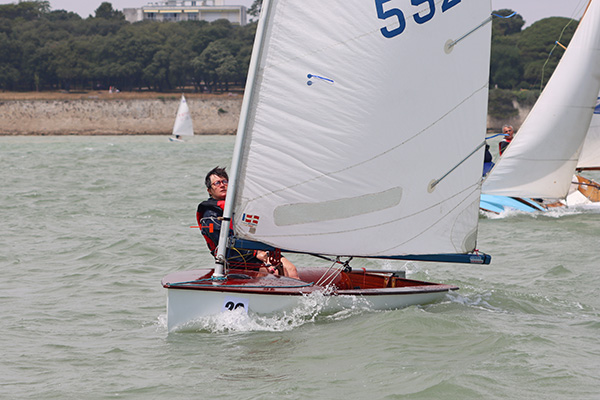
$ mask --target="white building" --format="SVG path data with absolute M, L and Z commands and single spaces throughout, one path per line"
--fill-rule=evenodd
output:
M 167 0 L 153 2 L 140 8 L 124 8 L 123 13 L 127 21 L 132 23 L 145 20 L 162 21 L 173 21 L 202 20 L 210 22 L 220 19 L 228 19 L 232 24 L 243 25 L 247 24 L 247 11 L 245 6 L 237 5 L 225 5 L 223 0 Z

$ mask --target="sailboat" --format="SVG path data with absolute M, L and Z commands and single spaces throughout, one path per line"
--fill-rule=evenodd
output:
M 173 127 L 172 136 L 168 139 L 173 142 L 182 142 L 184 141 L 179 137 L 183 136 L 194 136 L 193 123 L 187 102 L 183 94 L 182 94 L 176 117 L 175 122 Z
M 498 213 L 508 208 L 529 212 L 544 211 L 556 206 L 564 206 L 572 184 L 586 138 L 588 133 L 600 87 L 600 0 L 591 0 L 565 53 L 543 92 L 507 149 L 483 182 L 482 188 L 481 209 Z M 584 182 L 579 187 L 592 187 Z
M 600 170 L 600 97 L 598 97 L 592 118 L 585 141 L 583 145 L 576 169 L 577 173 L 566 200 L 567 205 L 592 205 L 600 204 L 600 184 L 592 180 L 582 176 L 583 171 L 596 171 Z
M 265 0 L 259 20 L 235 144 L 215 264 L 190 271 L 175 272 L 164 277 L 161 284 L 167 289 L 167 329 L 175 330 L 203 317 L 239 309 L 255 315 L 285 313 L 297 307 L 304 297 L 317 294 L 326 298 L 326 312 L 352 307 L 358 298 L 372 310 L 385 310 L 439 301 L 458 286 L 406 279 L 400 271 L 365 268 L 364 259 L 409 260 L 476 264 L 489 264 L 491 257 L 476 250 L 481 176 L 485 142 L 491 27 L 491 3 L 483 0 L 450 0 L 422 2 L 418 5 L 377 0 L 370 2 L 359 0 Z M 299 279 L 228 266 L 225 256 L 227 247 L 326 256 L 331 266 L 298 265 Z M 228 239 L 230 225 L 236 235 Z

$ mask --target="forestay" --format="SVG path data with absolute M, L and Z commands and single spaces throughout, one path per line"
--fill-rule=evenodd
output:
M 264 32 L 262 50 L 257 61 L 254 91 L 246 97 L 248 111 L 246 123 L 241 122 L 238 132 L 246 131 L 237 180 L 234 227 L 237 236 L 293 251 L 354 256 L 387 256 L 405 254 L 464 253 L 475 249 L 486 120 L 490 42 L 490 1 L 474 0 L 413 1 L 387 0 L 275 0 L 264 2 L 262 20 Z M 453 46 L 452 42 L 465 36 Z
M 588 129 L 600 87 L 600 0 L 592 0 L 564 55 L 540 97 L 510 145 L 483 184 L 483 194 L 537 198 L 564 198 L 568 191 Z

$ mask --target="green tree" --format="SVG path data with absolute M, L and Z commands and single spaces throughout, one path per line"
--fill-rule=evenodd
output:
M 251 6 L 248 10 L 248 14 L 254 16 L 252 17 L 257 17 L 261 14 L 260 13 L 262 6 L 262 0 L 254 0 Z
M 14 90 L 20 78 L 20 74 L 17 67 L 20 50 L 18 47 L 17 43 L 9 38 L 6 33 L 0 32 L 0 88 L 7 90 Z
M 232 77 L 235 73 L 237 64 L 235 58 L 229 49 L 225 39 L 221 39 L 210 43 L 204 51 L 197 57 L 192 60 L 192 64 L 196 73 L 196 76 L 201 78 L 201 79 L 209 89 L 210 93 L 214 91 L 224 83 L 227 88 L 226 80 Z
M 493 12 L 494 18 L 492 21 L 492 30 L 493 36 L 506 36 L 515 34 L 520 33 L 525 22 L 520 14 L 516 14 L 513 10 L 507 9 L 501 9 Z
M 0 18 L 6 18 L 10 20 L 18 19 L 27 20 L 34 20 L 39 18 L 43 15 L 48 13 L 50 9 L 50 5 L 49 1 L 24 1 L 14 4 L 0 5 Z
M 567 18 L 557 17 L 553 17 L 538 21 L 532 25 L 520 34 L 517 41 L 517 45 L 520 51 L 524 69 L 524 81 L 532 88 L 537 87 L 547 81 L 554 71 L 565 51 L 555 43 L 558 41 L 566 47 L 569 43 L 575 31 L 577 25 L 575 21 Z
M 95 17 L 110 20 L 112 19 L 117 20 L 125 20 L 124 14 L 120 11 L 114 10 L 112 4 L 108 2 L 103 2 L 95 11 Z
M 511 91 L 507 90 L 499 89 L 491 89 L 489 95 L 488 114 L 493 117 L 498 118 L 507 118 L 518 115 L 518 110 L 514 107 L 513 100 L 515 99 L 515 95 Z
M 522 80 L 523 72 L 523 66 L 519 49 L 515 46 L 515 40 L 505 37 L 501 37 L 496 39 L 491 51 L 490 80 L 491 87 L 497 87 L 505 89 L 509 89 L 517 87 Z
M 170 66 L 169 59 L 169 54 L 166 50 L 162 49 L 155 53 L 150 64 L 145 67 L 142 72 L 143 78 L 153 90 L 161 92 L 170 87 L 169 76 L 169 70 Z

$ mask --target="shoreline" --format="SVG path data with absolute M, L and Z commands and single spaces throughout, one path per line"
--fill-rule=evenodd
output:
M 182 92 L 127 92 L 111 93 L 104 90 L 68 92 L 64 91 L 46 92 L 0 92 L 0 136 L 63 136 L 67 135 L 90 136 L 171 135 L 172 129 Z M 231 91 L 223 94 L 184 93 L 190 109 L 194 126 L 194 135 L 236 135 L 243 96 L 243 91 Z M 487 132 L 498 132 L 504 124 L 513 125 L 517 131 L 529 112 L 531 107 L 520 107 L 517 103 L 518 115 L 504 120 L 497 119 L 487 115 Z
M 141 92 L 111 93 L 104 91 L 88 92 L 44 92 L 36 93 L 0 92 L 0 136 L 34 136 L 89 135 L 171 135 L 182 92 L 172 93 Z M 223 94 L 209 94 L 185 93 L 194 125 L 194 132 L 198 135 L 234 135 L 236 131 L 243 97 L 241 93 L 230 92 Z
M 216 94 L 200 93 L 196 93 L 188 91 L 154 92 L 125 92 L 111 93 L 107 90 L 71 91 L 62 91 L 22 92 L 0 91 L 0 101 L 47 100 L 104 100 L 108 101 L 113 100 L 156 99 L 170 99 L 174 98 L 179 99 L 183 92 L 186 98 L 203 99 L 217 99 L 225 97 L 238 96 L 242 96 L 244 91 L 237 91 L 233 90 L 229 92 Z

